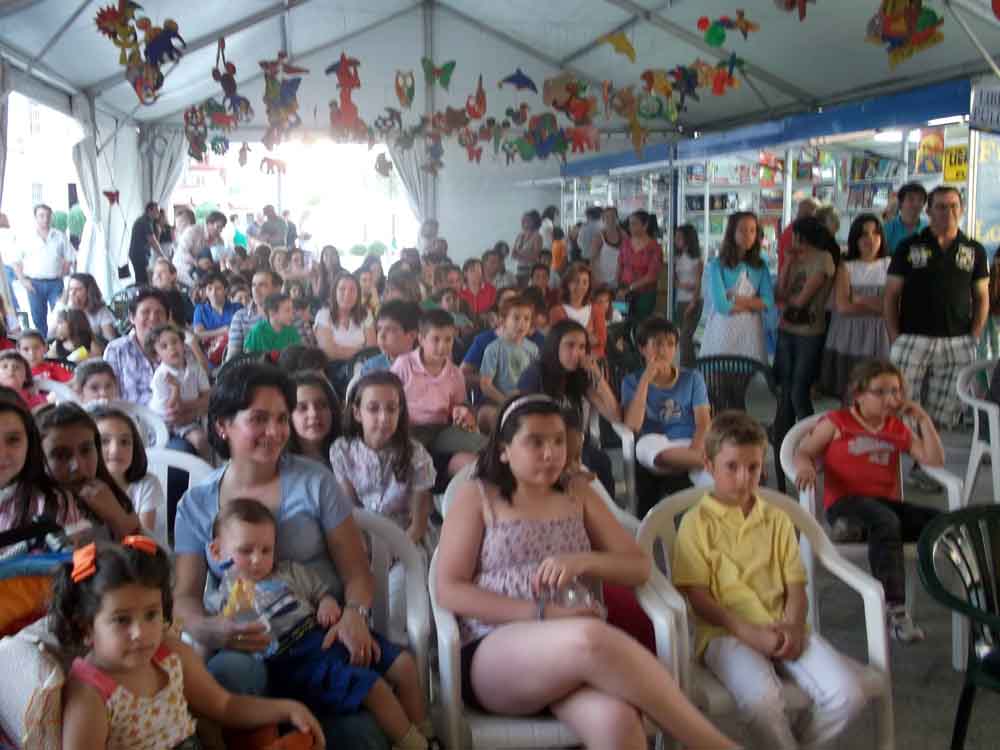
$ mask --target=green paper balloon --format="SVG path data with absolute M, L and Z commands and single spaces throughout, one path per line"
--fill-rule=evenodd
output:
M 712 24 L 705 33 L 705 41 L 711 46 L 718 47 L 725 43 L 726 36 L 726 32 L 725 28 L 718 24 Z

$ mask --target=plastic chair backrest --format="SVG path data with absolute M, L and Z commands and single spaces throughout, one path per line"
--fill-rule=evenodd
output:
M 121 410 L 130 416 L 136 425 L 147 449 L 156 448 L 166 448 L 169 440 L 169 430 L 163 418 L 148 407 L 140 404 L 121 400 L 114 400 L 107 403 L 109 407 Z
M 136 285 L 131 285 L 115 293 L 108 304 L 113 316 L 120 326 L 128 323 L 128 307 L 130 302 L 138 293 L 140 287 Z
M 68 384 L 41 377 L 35 377 L 33 382 L 38 391 L 47 392 L 54 395 L 57 403 L 70 402 L 75 403 L 79 403 L 79 396 Z
M 746 395 L 751 383 L 757 375 L 762 375 L 771 393 L 776 391 L 771 370 L 758 360 L 741 356 L 719 355 L 700 358 L 695 361 L 694 368 L 700 372 L 705 380 L 713 415 L 725 410 L 732 409 L 747 411 Z
M 988 650 L 1000 645 L 1000 542 L 1000 506 L 990 505 L 967 508 L 940 515 L 925 526 L 918 542 L 918 569 L 921 581 L 930 595 L 942 605 L 969 618 L 973 635 L 970 644 L 970 656 L 976 654 L 978 649 Z M 963 596 L 958 596 L 946 587 L 939 572 L 938 560 L 947 561 L 961 584 Z

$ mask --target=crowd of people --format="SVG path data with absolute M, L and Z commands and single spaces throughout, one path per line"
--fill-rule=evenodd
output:
M 353 274 L 330 244 L 313 254 L 300 247 L 295 225 L 269 206 L 244 234 L 219 211 L 197 223 L 192 211 L 179 209 L 171 229 L 155 204 L 135 223 L 130 251 L 137 285 L 129 293 L 127 315 L 117 320 L 89 274 L 70 273 L 73 257 L 50 235 L 46 207 L 38 207 L 38 237 L 12 270 L 30 298 L 33 328 L 18 330 L 9 316 L 8 351 L 0 353 L 0 532 L 25 525 L 40 513 L 56 521 L 77 541 L 73 561 L 57 579 L 51 622 L 64 648 L 76 657 L 68 678 L 64 715 L 64 748 L 108 746 L 145 716 L 164 746 L 193 747 L 190 713 L 157 709 L 163 694 L 233 729 L 284 721 L 345 747 L 437 747 L 414 664 L 405 648 L 405 587 L 399 565 L 390 574 L 390 623 L 386 633 L 370 630 L 374 586 L 363 538 L 350 512 L 359 506 L 395 521 L 428 562 L 436 549 L 439 601 L 460 618 L 463 698 L 494 713 L 527 716 L 547 709 L 570 725 L 588 747 L 645 748 L 644 715 L 689 747 L 727 748 L 738 744 L 714 729 L 649 650 L 642 626 L 599 604 L 603 586 L 636 587 L 650 577 L 651 561 L 608 509 L 617 494 L 605 441 L 591 427 L 594 414 L 635 432 L 640 517 L 666 493 L 706 484 L 705 498 L 685 517 L 673 552 L 673 583 L 687 596 L 698 620 L 698 656 L 736 697 L 750 738 L 761 747 L 815 746 L 836 737 L 866 703 L 857 676 L 831 645 L 806 629 L 805 574 L 791 522 L 758 494 L 768 438 L 750 416 L 715 411 L 695 357 L 742 355 L 768 363 L 767 311 L 781 310 L 773 366 L 781 390 L 775 425 L 782 433 L 811 414 L 817 387 L 843 400 L 806 439 L 796 455 L 797 483 L 815 484 L 819 460 L 826 475 L 824 507 L 836 534 L 868 540 L 873 574 L 885 585 L 890 633 L 901 644 L 923 638 L 906 610 L 902 552 L 935 511 L 900 501 L 899 463 L 903 454 L 938 467 L 944 460 L 938 429 L 953 425 L 959 413 L 953 382 L 961 365 L 972 361 L 989 306 L 984 249 L 960 232 L 961 194 L 939 187 L 928 196 L 914 185 L 899 191 L 900 215 L 883 227 L 881 218 L 864 213 L 850 227 L 846 253 L 814 203 L 806 200 L 780 243 L 781 262 L 775 281 L 762 258 L 758 217 L 746 211 L 730 215 L 719 256 L 706 262 L 689 225 L 676 228 L 673 267 L 676 293 L 669 317 L 655 314 L 665 268 L 656 217 L 639 210 L 623 221 L 613 207 L 587 209 L 586 220 L 564 232 L 555 207 L 525 214 L 512 245 L 501 242 L 458 266 L 434 221 L 385 272 L 380 257 L 369 256 Z M 158 413 L 170 431 L 170 446 L 201 456 L 218 467 L 181 496 L 149 474 L 143 437 L 121 400 Z M 774 670 L 795 680 L 814 700 L 807 720 L 793 726 L 785 718 Z M 242 590 L 249 585 L 275 607 L 260 618 L 235 618 Z M 473 465 L 442 522 L 431 501 L 455 475 Z M 632 332 L 614 340 L 634 348 L 642 364 L 631 373 L 608 338 L 615 325 Z M 44 384 L 62 381 L 77 398 L 48 404 Z M 566 605 L 555 594 L 581 583 L 595 595 Z M 164 632 L 173 617 L 197 646 L 192 648 Z

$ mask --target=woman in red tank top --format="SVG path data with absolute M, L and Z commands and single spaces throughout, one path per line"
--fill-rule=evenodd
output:
M 902 452 L 909 453 L 920 465 L 943 466 L 944 450 L 932 420 L 918 404 L 908 398 L 902 373 L 889 362 L 870 360 L 854 367 L 848 389 L 850 406 L 827 414 L 798 446 L 795 460 L 799 490 L 815 486 L 817 473 L 816 460 L 823 459 L 824 483 L 824 505 L 834 541 L 859 541 L 858 536 L 866 536 L 871 572 L 884 586 L 889 613 L 890 635 L 901 642 L 922 641 L 925 633 L 913 623 L 905 608 L 905 579 L 903 544 L 917 540 L 923 528 L 939 511 L 902 501 L 899 463 Z M 913 431 L 903 422 L 902 416 L 916 425 Z

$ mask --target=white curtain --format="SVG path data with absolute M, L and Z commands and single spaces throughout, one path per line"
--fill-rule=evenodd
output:
M 421 157 L 422 149 L 418 143 L 414 148 L 404 149 L 396 148 L 394 144 L 387 144 L 388 151 L 396 170 L 405 189 L 410 206 L 417 218 L 418 222 L 422 223 L 430 217 L 431 209 L 428 193 L 428 186 L 431 179 L 421 167 Z
M 187 145 L 183 131 L 178 128 L 160 128 L 153 126 L 141 126 L 139 138 L 141 181 L 144 197 L 143 204 L 154 200 L 160 207 L 165 207 L 182 175 L 187 159 L 186 149 Z
M 88 102 L 76 96 L 72 101 L 74 115 L 83 126 L 85 137 L 73 147 L 72 158 L 78 177 L 78 183 L 87 220 L 81 238 L 77 258 L 77 269 L 93 275 L 106 299 L 110 298 L 117 285 L 117 267 L 121 260 L 109 257 L 102 207 L 102 197 L 98 159 L 97 135 L 88 111 Z
M 8 119 L 7 97 L 10 92 L 9 86 L 8 69 L 4 61 L 0 59 L 0 210 L 3 205 L 2 201 L 8 141 L 7 137 Z M 5 273 L 0 268 L 0 295 L 3 299 L 6 308 L 9 312 L 14 313 L 14 296 Z

